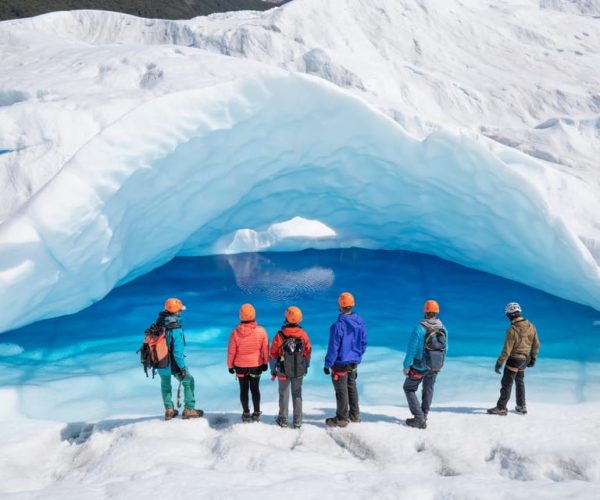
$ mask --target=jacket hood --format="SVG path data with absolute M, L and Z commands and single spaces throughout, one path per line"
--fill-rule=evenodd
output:
M 236 329 L 237 334 L 243 337 L 246 337 L 250 335 L 256 330 L 257 326 L 258 326 L 256 321 L 253 321 L 249 322 L 243 322 L 239 323 Z
M 517 331 L 517 332 L 521 333 L 529 331 L 531 323 L 526 319 L 522 317 L 520 317 L 511 321 L 511 327 Z
M 291 337 L 300 337 L 302 334 L 304 330 L 299 326 L 294 326 L 284 325 L 281 329 L 282 333 L 286 336 Z
M 352 327 L 359 328 L 364 326 L 364 320 L 360 316 L 355 313 L 347 314 L 342 314 L 338 316 L 339 321 L 343 322 L 352 326 Z
M 423 327 L 428 328 L 443 328 L 443 325 L 441 321 L 437 318 L 434 318 L 430 319 L 424 319 L 420 321 L 420 323 Z

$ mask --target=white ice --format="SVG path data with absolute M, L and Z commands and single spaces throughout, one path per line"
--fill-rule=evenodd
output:
M 54 14 L 0 23 L 0 52 L 4 66 L 0 78 L 0 183 L 0 299 L 12 305 L 0 318 L 0 331 L 80 309 L 103 297 L 112 288 L 177 256 L 236 251 L 346 246 L 408 249 L 432 254 L 518 281 L 600 309 L 600 209 L 598 161 L 600 36 L 593 9 L 584 16 L 556 10 L 560 3 L 509 0 L 499 3 L 330 0 L 297 0 L 269 12 L 224 14 L 184 21 L 145 20 L 121 14 L 87 11 Z M 293 237 L 271 229 L 296 217 L 326 226 L 329 232 Z

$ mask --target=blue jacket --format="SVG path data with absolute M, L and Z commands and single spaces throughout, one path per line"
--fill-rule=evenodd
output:
M 325 368 L 330 368 L 334 365 L 341 365 L 351 363 L 360 363 L 367 347 L 367 329 L 362 318 L 354 313 L 349 314 L 340 314 L 336 322 L 331 325 L 328 348 L 324 364 Z
M 172 314 L 166 311 L 162 311 L 159 316 L 156 322 L 157 324 L 166 326 L 167 332 L 167 343 L 172 354 L 170 367 L 158 369 L 159 376 L 170 376 L 172 373 L 172 362 L 174 361 L 180 370 L 187 370 L 184 351 L 185 347 L 185 342 L 183 330 L 181 324 L 182 318 Z
M 420 323 L 415 326 L 410 334 L 405 359 L 404 357 L 403 367 L 407 369 L 411 367 L 418 371 L 427 371 L 428 369 L 425 364 L 424 355 L 424 346 L 426 330 L 424 326 Z M 442 326 L 446 332 L 446 353 L 448 349 L 448 332 L 439 319 L 427 320 L 432 326 Z

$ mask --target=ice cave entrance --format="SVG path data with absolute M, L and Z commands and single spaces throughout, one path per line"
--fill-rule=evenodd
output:
M 336 299 L 340 291 L 351 290 L 357 299 L 357 312 L 364 316 L 369 328 L 369 345 L 404 350 L 409 330 L 420 317 L 423 300 L 430 298 L 438 299 L 450 336 L 450 356 L 498 356 L 507 324 L 502 308 L 509 300 L 522 303 L 525 315 L 537 325 L 543 345 L 543 356 L 578 361 L 600 361 L 600 345 L 589 341 L 600 333 L 599 313 L 588 307 L 564 300 L 518 283 L 426 255 L 402 251 L 375 251 L 352 248 L 347 249 L 254 253 L 205 257 L 180 257 L 151 272 L 115 289 L 101 301 L 76 314 L 38 322 L 3 334 L 0 340 L 0 356 L 26 357 L 31 349 L 46 348 L 46 353 L 37 363 L 51 360 L 53 349 L 76 351 L 92 342 L 115 338 L 131 339 L 131 350 L 135 351 L 146 327 L 152 322 L 167 296 L 178 296 L 186 303 L 185 324 L 189 341 L 207 347 L 225 347 L 231 328 L 236 324 L 239 305 L 251 301 L 256 307 L 259 320 L 272 336 L 281 324 L 285 307 L 297 304 L 304 312 L 304 325 L 316 345 L 326 346 L 329 326 L 337 314 Z M 132 356 L 131 364 L 138 361 Z

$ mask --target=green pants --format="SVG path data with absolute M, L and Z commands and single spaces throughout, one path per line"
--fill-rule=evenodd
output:
M 193 376 L 188 372 L 186 372 L 186 376 L 181 382 L 184 389 L 184 404 L 186 409 L 195 409 L 195 400 L 194 391 L 195 385 Z M 174 407 L 172 399 L 172 391 L 171 376 L 161 376 L 161 391 L 164 405 L 166 409 Z

